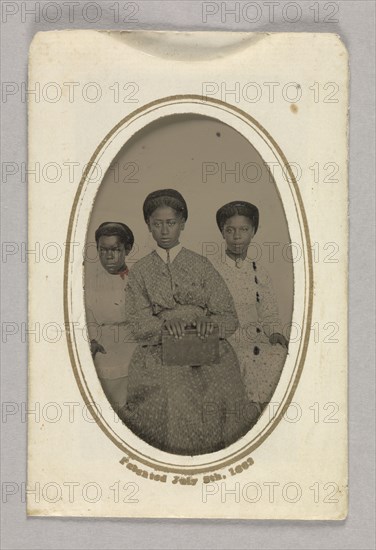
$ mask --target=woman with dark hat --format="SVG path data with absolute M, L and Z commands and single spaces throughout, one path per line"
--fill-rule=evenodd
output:
M 237 319 L 233 301 L 223 280 L 207 259 L 183 247 L 180 242 L 180 235 L 188 218 L 187 204 L 180 193 L 172 189 L 162 189 L 149 194 L 143 205 L 144 219 L 157 245 L 155 250 L 137 262 L 130 273 L 126 296 L 126 317 L 139 344 L 133 355 L 130 366 L 127 405 L 118 413 L 126 425 L 143 440 L 160 449 L 174 454 L 193 455 L 214 452 L 231 444 L 248 431 L 250 422 L 247 416 L 245 391 L 235 353 L 225 337 L 236 330 Z M 219 358 L 216 364 L 171 364 L 164 361 L 162 346 L 162 332 L 166 331 L 177 344 L 185 339 L 189 327 L 194 327 L 197 344 L 209 338 L 215 327 L 219 327 Z
M 248 397 L 255 406 L 259 414 L 270 400 L 279 380 L 286 357 L 288 343 L 282 333 L 277 306 L 271 282 L 267 272 L 262 266 L 247 257 L 248 248 L 259 226 L 259 212 L 257 206 L 245 201 L 234 201 L 224 205 L 217 211 L 216 218 L 217 224 L 225 241 L 226 251 L 224 258 L 213 258 L 213 264 L 225 281 L 234 300 L 239 321 L 239 328 L 229 339 L 237 353 Z

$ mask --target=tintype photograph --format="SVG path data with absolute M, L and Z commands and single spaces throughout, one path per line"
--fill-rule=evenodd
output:
M 287 220 L 271 169 L 251 143 L 235 130 L 219 120 L 205 116 L 171 115 L 149 124 L 123 145 L 104 176 L 95 199 L 88 227 L 85 269 L 85 304 L 91 352 L 96 371 L 106 397 L 125 425 L 147 443 L 169 453 L 188 455 L 211 453 L 227 447 L 252 430 L 272 399 L 280 378 L 288 351 L 293 305 L 293 263 Z
M 29 344 L 29 401 L 62 410 L 59 421 L 31 419 L 28 425 L 28 481 L 50 489 L 51 478 L 59 497 L 54 502 L 28 494 L 27 513 L 33 516 L 164 517 L 256 519 L 345 519 L 347 511 L 347 129 L 348 84 L 347 51 L 337 35 L 306 33 L 206 33 L 59 31 L 36 34 L 30 49 L 30 85 L 41 90 L 40 101 L 29 100 L 29 163 L 42 168 L 38 185 L 29 184 L 29 242 L 62 249 L 59 261 L 29 262 L 29 322 L 44 328 L 45 337 Z M 78 484 L 75 500 L 65 493 L 67 480 Z M 61 172 L 61 186 L 49 177 L 58 166 Z M 62 91 L 60 100 L 51 101 L 51 90 Z

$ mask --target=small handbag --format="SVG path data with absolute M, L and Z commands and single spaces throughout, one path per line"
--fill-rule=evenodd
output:
M 214 327 L 212 333 L 203 340 L 197 334 L 197 328 L 190 327 L 185 329 L 185 334 L 180 340 L 169 334 L 168 330 L 164 328 L 162 332 L 162 361 L 165 366 L 197 366 L 219 364 L 219 331 L 218 327 Z

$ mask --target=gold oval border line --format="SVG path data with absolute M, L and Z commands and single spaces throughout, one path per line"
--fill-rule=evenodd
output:
M 69 356 L 75 379 L 85 404 L 89 409 L 97 424 L 113 443 L 130 457 L 158 471 L 191 475 L 219 470 L 234 463 L 248 455 L 263 443 L 280 422 L 290 405 L 301 376 L 306 356 L 310 334 L 309 328 L 312 318 L 313 290 L 313 269 L 311 243 L 306 213 L 296 179 L 286 158 L 281 149 L 272 137 L 262 125 L 249 114 L 237 107 L 217 99 L 204 97 L 199 95 L 177 95 L 163 98 L 153 101 L 134 111 L 122 119 L 105 137 L 95 151 L 86 167 L 79 184 L 74 200 L 70 216 L 67 235 L 64 268 L 64 316 L 67 329 L 66 333 Z M 151 457 L 144 457 L 120 442 L 110 433 L 97 410 L 93 406 L 93 402 L 88 399 L 87 392 L 81 381 L 73 350 L 73 341 L 70 329 L 68 301 L 69 297 L 68 278 L 68 273 L 73 225 L 81 192 L 87 177 L 100 151 L 109 140 L 124 124 L 152 107 L 166 105 L 172 102 L 198 103 L 220 107 L 247 120 L 263 134 L 278 153 L 282 160 L 293 185 L 302 219 L 303 231 L 300 225 L 300 229 L 304 236 L 307 244 L 308 276 L 308 304 L 306 315 L 306 327 L 303 339 L 303 348 L 298 368 L 294 378 L 294 381 L 284 405 L 277 416 L 270 421 L 270 426 L 257 442 L 237 451 L 231 459 L 225 458 L 214 465 L 212 463 L 205 467 L 199 466 L 190 468 L 164 463 L 155 463 Z M 280 189 L 276 186 L 278 194 Z

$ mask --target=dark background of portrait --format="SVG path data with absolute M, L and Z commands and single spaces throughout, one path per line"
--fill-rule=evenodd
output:
M 96 197 L 89 223 L 87 237 L 88 246 L 85 274 L 86 281 L 95 274 L 96 254 L 94 243 L 95 230 L 103 221 L 120 221 L 129 225 L 135 235 L 135 245 L 128 261 L 129 266 L 152 250 L 154 242 L 143 219 L 142 209 L 143 201 L 149 192 L 162 188 L 174 188 L 181 192 L 188 205 L 189 217 L 181 238 L 182 245 L 206 256 L 223 253 L 223 239 L 216 224 L 215 215 L 220 206 L 234 200 L 245 200 L 259 207 L 260 217 L 259 229 L 248 252 L 251 257 L 259 260 L 268 271 L 272 280 L 282 321 L 287 332 L 292 315 L 293 299 L 293 265 L 288 245 L 290 241 L 287 222 L 273 177 L 257 151 L 243 136 L 229 126 L 215 119 L 193 114 L 167 116 L 145 127 L 123 146 L 105 174 Z M 272 258 L 270 245 L 264 243 L 279 243 Z

